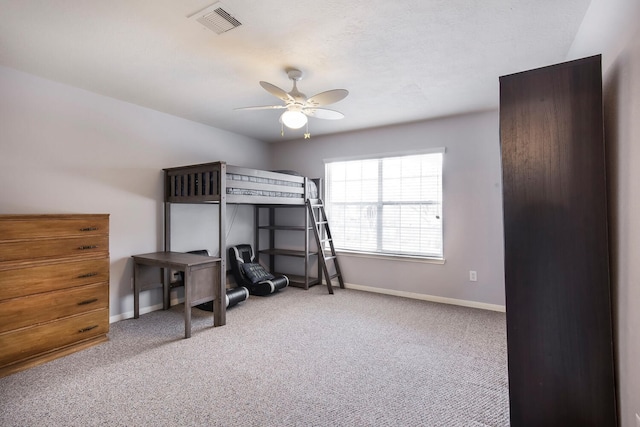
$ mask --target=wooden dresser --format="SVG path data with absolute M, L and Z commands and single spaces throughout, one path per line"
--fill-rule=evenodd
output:
M 49 361 L 107 340 L 109 324 L 109 214 L 67 215 L 0 215 L 0 377 Z

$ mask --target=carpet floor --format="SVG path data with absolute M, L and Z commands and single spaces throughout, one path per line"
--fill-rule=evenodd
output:
M 505 314 L 346 289 L 330 295 L 322 285 L 306 291 L 290 287 L 270 297 L 253 297 L 227 311 L 227 326 L 212 329 L 212 313 L 193 309 L 193 336 L 184 340 L 183 305 L 111 324 L 108 342 L 7 377 L 0 379 L 0 426 L 409 426 L 509 426 Z

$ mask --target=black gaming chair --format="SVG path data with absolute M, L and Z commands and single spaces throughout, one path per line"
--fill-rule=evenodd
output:
M 288 286 L 290 280 L 284 275 L 275 276 L 264 269 L 260 264 L 256 262 L 251 245 L 247 244 L 242 244 L 230 247 L 228 251 L 229 255 L 228 261 L 237 284 L 237 286 L 242 286 L 246 287 L 251 295 L 265 296 L 275 292 Z

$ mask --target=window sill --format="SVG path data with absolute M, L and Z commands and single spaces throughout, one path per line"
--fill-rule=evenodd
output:
M 421 263 L 442 265 L 446 263 L 444 258 L 430 258 L 413 256 L 393 255 L 384 255 L 380 254 L 359 252 L 355 252 L 340 250 L 336 250 L 336 253 L 341 256 L 360 258 L 367 258 L 372 259 L 393 261 Z

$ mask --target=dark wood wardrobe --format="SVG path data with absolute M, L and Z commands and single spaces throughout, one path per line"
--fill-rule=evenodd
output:
M 604 427 L 617 425 L 609 272 L 605 156 L 603 128 L 601 56 L 587 58 L 506 76 L 500 77 L 500 132 L 503 176 L 503 194 L 509 387 L 511 426 L 527 426 L 591 426 Z

